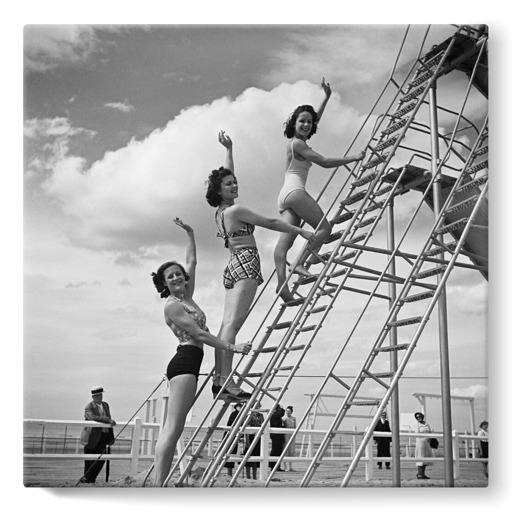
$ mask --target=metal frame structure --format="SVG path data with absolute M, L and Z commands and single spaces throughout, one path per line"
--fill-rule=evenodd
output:
M 309 465 L 300 483 L 301 487 L 309 486 L 332 441 L 342 429 L 343 422 L 361 408 L 372 408 L 374 415 L 348 469 L 340 476 L 341 486 L 347 486 L 368 443 L 381 413 L 390 402 L 392 423 L 399 425 L 398 389 L 400 380 L 436 306 L 438 312 L 446 486 L 453 486 L 453 471 L 446 301 L 445 286 L 452 270 L 457 267 L 474 269 L 487 277 L 487 174 L 488 130 L 486 117 L 472 123 L 464 113 L 472 87 L 486 94 L 487 36 L 486 29 L 458 26 L 452 37 L 424 53 L 423 44 L 400 82 L 396 77 L 400 53 L 383 90 L 356 137 L 370 131 L 366 144 L 367 159 L 351 168 L 326 212 L 333 226 L 343 225 L 343 229 L 333 232 L 324 245 L 333 248 L 325 253 L 310 253 L 307 263 L 314 276 L 300 279 L 291 286 L 296 299 L 281 304 L 277 295 L 253 336 L 253 353 L 238 361 L 230 376 L 252 388 L 252 394 L 205 468 L 201 485 L 213 486 L 226 462 L 232 460 L 239 462 L 228 485 L 233 486 L 269 423 L 271 415 L 284 396 L 327 318 L 339 299 L 356 296 L 361 302 L 361 312 L 341 343 L 337 340 L 338 351 L 285 448 L 292 443 L 329 387 L 341 387 L 345 395 L 316 451 L 307 458 Z M 214 401 L 174 464 L 166 482 L 181 468 L 176 484 L 183 482 L 199 459 L 205 460 L 204 451 L 209 440 L 218 427 L 229 405 L 225 402 L 217 412 Z M 470 78 L 457 111 L 449 111 L 437 105 L 437 90 L 450 71 L 460 69 Z M 266 415 L 246 455 L 232 455 L 232 448 L 249 423 L 250 414 L 255 408 Z M 339 369 L 354 348 L 361 349 L 362 339 L 367 352 L 353 380 L 339 378 Z M 408 192 L 414 199 L 414 211 L 399 223 L 395 219 L 396 204 Z M 393 486 L 400 486 L 399 442 L 393 442 Z M 380 318 L 381 326 L 369 342 L 364 332 L 365 320 Z M 451 133 L 441 133 L 437 124 L 439 113 L 450 118 Z M 422 224 L 423 236 L 418 228 L 425 206 L 433 211 L 433 220 Z M 280 455 L 264 484 L 269 487 L 275 472 L 285 455 Z M 392 97 L 382 114 L 374 114 L 385 95 Z M 271 398 L 272 405 L 263 411 L 258 405 L 262 398 Z M 332 191 L 333 172 L 322 191 Z M 453 236 L 453 244 L 443 241 L 446 234 Z M 282 385 L 273 384 L 277 376 L 285 379 Z M 306 243 L 300 252 L 309 250 Z M 197 394 L 208 384 L 208 378 Z

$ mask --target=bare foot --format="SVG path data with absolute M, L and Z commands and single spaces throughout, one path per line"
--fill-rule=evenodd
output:
M 297 265 L 293 271 L 292 273 L 294 273 L 300 275 L 304 277 L 310 277 L 312 274 L 301 265 Z
M 280 291 L 279 295 L 284 302 L 289 302 L 295 299 L 294 297 L 287 286 L 286 286 Z M 279 284 L 276 289 L 276 293 L 278 293 L 280 288 Z

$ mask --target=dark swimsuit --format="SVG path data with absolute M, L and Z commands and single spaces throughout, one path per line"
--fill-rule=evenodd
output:
M 167 367 L 166 375 L 169 380 L 178 375 L 187 374 L 194 374 L 198 380 L 200 368 L 203 358 L 203 349 L 188 343 L 195 340 L 188 332 L 175 324 L 171 320 L 170 325 L 171 329 L 179 340 L 176 355 L 172 358 Z M 206 324 L 206 316 L 200 309 L 196 310 L 191 309 L 184 304 L 180 299 L 173 297 L 173 299 L 181 303 L 184 309 L 196 322 L 202 330 L 208 331 Z

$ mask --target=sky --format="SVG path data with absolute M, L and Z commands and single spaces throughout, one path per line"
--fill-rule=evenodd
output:
M 317 135 L 312 140 L 313 148 L 331 157 L 360 150 L 352 141 L 388 76 L 408 25 L 324 25 L 301 21 L 294 25 L 190 24 L 163 25 L 138 23 L 90 25 L 34 25 L 25 19 L 23 35 L 23 418 L 81 419 L 91 386 L 102 385 L 115 419 L 128 420 L 161 379 L 176 342 L 163 321 L 163 303 L 152 286 L 150 275 L 164 260 L 184 258 L 183 233 L 171 222 L 176 215 L 195 228 L 199 259 L 195 300 L 205 310 L 212 333 L 220 326 L 223 301 L 221 274 L 227 258 L 222 243 L 215 236 L 214 211 L 204 200 L 204 182 L 210 170 L 223 164 L 224 154 L 216 135 L 224 129 L 234 140 L 235 163 L 240 185 L 240 202 L 269 216 L 277 216 L 276 200 L 283 178 L 285 140 L 281 125 L 296 105 L 306 102 L 317 106 L 322 98 L 321 77 L 330 82 L 333 93 Z M 477 423 L 488 415 L 488 345 L 487 284 L 476 273 L 458 272 L 449 287 L 452 376 L 452 394 L 475 397 Z M 438 359 L 434 340 L 412 360 L 401 388 L 401 409 L 407 413 L 419 408 L 412 392 L 440 393 Z M 272 272 L 272 250 L 278 235 L 261 229 L 256 232 L 266 277 Z M 299 380 L 286 399 L 299 415 L 312 389 Z M 405 59 L 414 57 L 427 25 L 412 25 L 405 49 Z M 455 31 L 449 24 L 433 24 L 425 47 L 441 42 Z M 469 428 L 466 408 L 455 405 L 454 429 Z M 319 192 L 326 173 L 313 167 L 309 183 L 312 192 Z M 442 428 L 438 404 L 431 405 L 434 428 Z M 248 336 L 255 323 L 249 319 L 240 336 Z M 304 369 L 314 373 L 320 369 L 312 364 Z M 336 330 L 339 316 L 326 329 Z M 208 354 L 204 364 L 211 365 L 214 355 Z M 475 114 L 484 107 L 477 99 Z

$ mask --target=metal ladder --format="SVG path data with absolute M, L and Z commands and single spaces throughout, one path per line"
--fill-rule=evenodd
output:
M 373 155 L 352 175 L 356 178 L 352 183 L 348 194 L 342 201 L 331 222 L 335 225 L 347 222 L 345 230 L 333 233 L 325 244 L 337 243 L 331 252 L 311 256 L 307 262 L 311 266 L 321 263 L 322 269 L 315 279 L 300 279 L 293 288 L 294 294 L 305 285 L 312 285 L 308 293 L 289 303 L 282 304 L 273 322 L 267 326 L 262 338 L 241 372 L 236 365 L 232 375 L 253 387 L 253 395 L 241 411 L 230 432 L 220 444 L 203 477 L 203 486 L 212 485 L 227 460 L 240 460 L 240 464 L 230 483 L 234 484 L 249 455 L 233 457 L 229 453 L 238 436 L 248 424 L 250 413 L 263 394 L 270 397 L 275 401 L 256 436 L 252 446 L 253 448 L 266 426 L 275 407 L 284 394 L 339 294 L 343 291 L 361 293 L 389 301 L 389 297 L 375 291 L 370 292 L 347 285 L 347 279 L 362 270 L 357 264 L 357 260 L 366 246 L 386 207 L 398 187 L 400 179 L 393 186 L 383 182 L 381 178 L 408 130 L 412 125 L 415 115 L 428 93 L 429 84 L 435 80 L 450 49 L 449 44 L 447 49 L 436 54 L 426 62 L 418 59 L 413 79 L 404 86 L 399 87 L 399 97 L 398 105 L 393 114 L 386 113 L 373 133 L 378 131 L 384 119 L 388 119 L 388 124 L 376 140 L 375 148 L 370 146 Z M 186 477 L 197 460 L 201 458 L 203 449 L 218 425 L 226 409 L 227 404 L 213 420 L 199 446 L 189 457 L 189 464 L 180 477 L 179 483 Z M 365 270 L 373 280 L 403 283 L 403 279 L 366 268 Z M 212 410 L 213 405 L 171 471 L 170 478 L 185 455 L 189 453 L 191 445 Z M 252 366 L 266 354 L 270 354 L 270 359 L 262 372 L 251 372 Z M 285 333 L 278 345 L 266 346 L 271 337 L 280 331 Z M 276 375 L 287 375 L 284 386 L 272 387 L 272 382 Z M 281 321 L 287 312 L 293 311 L 294 305 L 300 308 L 291 319 Z M 259 333 L 277 302 L 277 297 L 255 335 Z M 285 361 L 288 356 L 298 354 L 300 358 L 291 365 Z M 318 314 L 322 316 L 316 324 L 308 324 L 309 319 Z M 361 202 L 355 210 L 349 210 L 349 205 Z M 308 341 L 302 342 L 305 333 L 310 333 Z M 334 280 L 342 276 L 342 282 L 334 285 Z M 363 233 L 357 232 L 368 226 L 370 230 Z M 351 389 L 346 383 L 340 382 L 344 389 Z M 361 187 L 368 184 L 368 189 L 360 191 Z M 326 297 L 331 299 L 327 304 L 323 303 Z M 378 215 L 369 216 L 376 210 Z M 338 380 L 334 374 L 329 376 Z
M 329 311 L 332 305 L 318 305 L 319 300 L 323 295 L 337 294 L 328 283 L 337 277 L 347 274 L 347 269 L 329 272 L 331 265 L 335 266 L 355 256 L 357 252 L 346 253 L 346 245 L 368 240 L 372 233 L 356 234 L 357 230 L 371 224 L 376 225 L 376 217 L 362 218 L 374 209 L 372 205 L 363 210 L 364 201 L 357 212 L 343 211 L 347 206 L 364 198 L 376 197 L 388 192 L 392 187 L 387 185 L 374 192 L 372 188 L 362 192 L 355 191 L 383 172 L 385 167 L 379 172 L 373 169 L 389 160 L 399 144 L 412 120 L 412 115 L 408 118 L 401 118 L 407 113 L 420 107 L 417 101 L 407 108 L 399 107 L 394 115 L 392 128 L 383 133 L 373 152 L 373 157 L 362 167 L 361 178 L 355 181 L 346 199 L 341 203 L 340 208 L 334 218 L 335 224 L 348 220 L 350 224 L 344 232 L 334 232 L 325 244 L 339 240 L 334 250 L 329 253 L 310 258 L 310 264 L 322 262 L 323 268 L 319 275 L 312 278 L 299 280 L 293 291 L 303 284 L 313 284 L 308 295 L 288 303 L 286 306 L 302 306 L 293 320 L 279 323 L 280 314 L 275 322 L 268 327 L 263 341 L 255 352 L 259 354 L 272 352 L 273 356 L 262 373 L 240 375 L 260 378 L 255 392 L 256 397 L 265 383 L 267 391 L 278 392 L 275 402 L 248 451 L 254 447 L 270 419 L 270 415 L 283 395 Z M 229 454 L 234 441 L 248 424 L 249 412 L 256 400 L 251 400 L 232 427 L 231 437 L 226 438 L 225 444 L 217 453 L 215 462 L 210 463 L 203 478 L 203 485 L 211 485 L 228 459 L 233 459 Z M 423 78 L 419 83 L 431 79 L 436 75 L 432 70 L 441 63 L 444 53 L 439 53 L 435 58 L 424 64 L 422 70 L 416 74 Z M 278 346 L 265 347 L 266 341 L 274 331 L 284 329 L 286 333 Z M 290 372 L 284 386 L 273 388 L 268 385 L 276 374 L 283 371 Z M 299 359 L 294 365 L 286 365 L 283 360 L 291 351 L 301 351 Z M 406 104 L 421 95 L 426 95 L 428 91 L 424 86 L 419 93 L 410 94 L 402 99 L 401 104 Z M 306 344 L 299 344 L 295 342 L 301 334 L 310 331 L 314 332 Z M 323 313 L 322 317 L 316 325 L 306 323 L 310 315 Z M 241 459 L 238 469 L 233 476 L 230 485 L 234 483 L 247 459 L 248 455 Z M 391 147 L 390 151 L 384 156 L 378 153 Z M 388 137 L 401 127 L 402 133 Z M 372 173 L 370 178 L 363 173 L 369 169 Z M 399 128 L 394 128 L 398 117 Z M 350 288 L 342 285 L 338 290 Z

